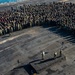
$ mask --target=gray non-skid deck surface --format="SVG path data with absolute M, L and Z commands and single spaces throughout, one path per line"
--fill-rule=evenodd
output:
M 37 59 L 40 58 L 42 57 L 39 55 L 43 50 L 49 52 L 50 54 L 51 52 L 50 57 L 52 56 L 54 52 L 59 51 L 61 48 L 61 43 L 63 40 L 65 44 L 64 45 L 64 49 L 68 49 L 68 48 L 72 47 L 72 44 L 65 40 L 64 39 L 63 37 L 59 36 L 51 31 L 49 31 L 49 29 L 53 29 L 53 28 L 57 30 L 57 31 L 59 30 L 55 28 L 57 27 L 44 28 L 40 27 L 32 27 L 34 28 L 29 28 L 24 30 L 12 33 L 10 37 L 5 37 L 5 39 L 3 35 L 0 39 L 0 41 L 4 41 L 5 40 L 13 37 L 14 36 L 21 35 L 23 36 L 18 36 L 20 37 L 14 39 L 10 41 L 9 40 L 6 42 L 2 44 L 0 44 L 0 74 L 3 74 L 16 67 L 17 66 L 18 66 L 24 63 L 24 64 L 28 64 L 27 63 Z M 18 65 L 17 61 L 19 58 L 20 62 Z
M 7 75 L 29 75 L 25 70 L 24 68 L 20 68 L 18 69 L 14 69 L 14 72 L 13 70 L 8 73 Z

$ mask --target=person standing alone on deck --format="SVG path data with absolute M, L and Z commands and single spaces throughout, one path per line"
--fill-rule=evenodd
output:
M 42 60 L 44 60 L 45 54 L 44 50 L 42 53 Z

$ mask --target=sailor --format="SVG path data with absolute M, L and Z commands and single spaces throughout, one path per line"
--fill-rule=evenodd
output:
M 42 53 L 42 60 L 44 60 L 45 54 L 44 50 Z
M 20 22 L 20 30 L 22 30 L 22 26 Z
M 33 16 L 31 14 L 30 19 L 30 27 L 32 27 L 33 23 Z
M 11 32 L 11 26 L 8 26 L 8 31 L 10 37 L 11 33 L 10 35 Z
M 35 26 L 35 15 L 33 15 L 33 26 Z
M 62 47 L 61 49 L 63 50 L 64 48 L 64 42 L 61 43 Z
M 0 27 L 0 37 L 2 34 L 2 29 Z
M 6 35 L 7 31 L 7 27 L 4 27 L 5 33 Z
M 57 56 L 57 52 L 55 52 L 54 54 L 54 58 L 55 60 Z
M 11 27 L 13 27 L 13 31 L 15 31 L 16 30 L 15 25 L 15 21 L 12 22 L 13 26 Z
M 62 51 L 60 49 L 60 58 L 62 55 Z
M 13 32 L 13 26 L 10 27 L 10 32 Z
M 18 30 L 20 30 L 20 24 L 18 22 L 17 27 L 18 25 Z

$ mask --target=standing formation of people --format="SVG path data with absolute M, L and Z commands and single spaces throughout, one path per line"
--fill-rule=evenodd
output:
M 2 35 L 13 32 L 19 30 L 29 27 L 32 27 L 38 25 L 36 26 L 42 25 L 40 26 L 45 25 L 49 25 L 47 26 L 51 25 L 52 21 L 55 25 L 57 25 L 62 28 L 62 27 L 68 29 L 72 29 L 74 32 L 75 26 L 75 4 L 71 3 L 66 3 L 56 2 L 52 2 L 48 4 L 42 3 L 44 4 L 32 5 L 27 5 L 19 6 L 19 7 L 15 9 L 12 7 L 11 6 L 11 10 L 1 11 L 0 14 L 0 35 Z

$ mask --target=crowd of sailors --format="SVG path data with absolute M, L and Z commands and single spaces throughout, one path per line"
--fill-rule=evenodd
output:
M 12 6 L 11 9 L 11 10 L 0 11 L 0 35 L 2 35 L 16 31 L 21 30 L 28 27 L 39 26 L 39 25 L 43 26 L 41 25 L 46 25 L 50 26 L 52 22 L 54 24 L 52 25 L 57 25 L 62 28 L 62 27 L 67 29 L 71 29 L 74 30 L 75 28 L 75 4 L 71 3 L 67 3 L 55 2 L 51 2 L 47 4 L 45 3 L 34 5 L 25 5 L 25 4 L 22 6 L 16 7 L 15 10 Z

